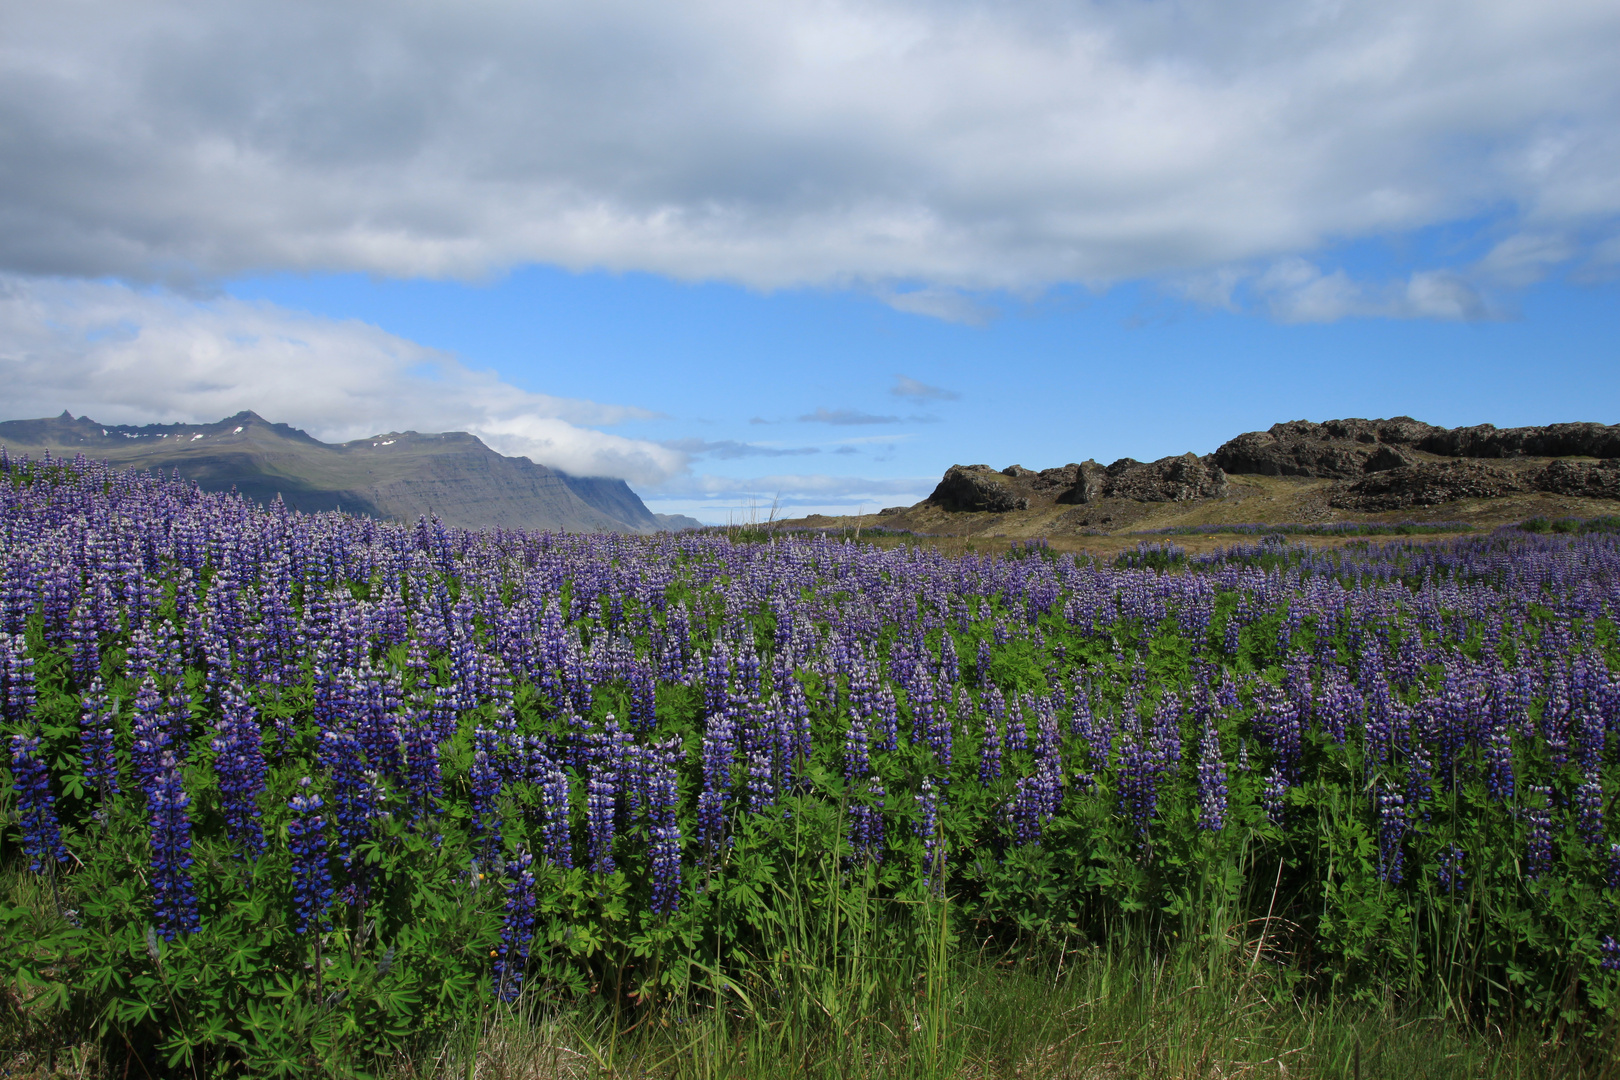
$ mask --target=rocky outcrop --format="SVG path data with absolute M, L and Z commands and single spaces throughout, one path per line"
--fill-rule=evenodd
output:
M 1057 503 L 1074 504 L 1094 503 L 1106 497 L 1110 478 L 1107 470 L 1094 460 L 1064 467 L 1066 486 L 1056 499 Z
M 1403 416 L 1385 420 L 1346 419 L 1318 423 L 1298 421 L 1274 425 L 1266 431 L 1242 434 L 1222 445 L 1214 454 L 1215 461 L 1226 473 L 1335 479 L 1353 479 L 1374 471 L 1383 471 L 1412 463 L 1395 448 L 1411 446 L 1444 430 Z
M 1580 461 L 1553 461 L 1533 477 L 1532 483 L 1536 490 L 1554 494 L 1620 500 L 1620 460 L 1612 459 L 1598 462 Z
M 1266 431 L 1242 434 L 1222 445 L 1214 455 L 1216 463 L 1227 473 L 1351 480 L 1370 472 L 1386 471 L 1417 464 L 1410 451 L 1457 458 L 1569 457 L 1620 458 L 1620 425 L 1568 423 L 1536 427 L 1500 429 L 1488 424 L 1452 429 L 1438 427 L 1403 416 L 1382 420 L 1347 419 L 1322 422 L 1296 421 L 1274 425 Z
M 1518 474 L 1471 460 L 1411 465 L 1374 473 L 1346 486 L 1332 495 L 1329 501 L 1332 507 L 1369 512 L 1379 512 L 1434 505 L 1469 498 L 1492 498 L 1530 489 L 1528 485 Z
M 1210 461 L 1189 453 L 1145 463 L 1125 457 L 1106 467 L 1090 460 L 1036 472 L 1015 464 L 997 472 L 984 465 L 952 466 L 927 500 L 930 504 L 952 511 L 999 513 L 1026 509 L 1045 498 L 1060 504 L 1091 504 L 1110 497 L 1145 502 L 1172 502 L 1225 496 L 1229 487 L 1225 473 Z
M 984 465 L 954 465 L 926 502 L 949 511 L 1004 513 L 1059 504 L 1091 506 L 1109 500 L 1155 503 L 1219 499 L 1231 494 L 1228 473 L 1336 481 L 1314 487 L 1315 506 L 1374 513 L 1437 505 L 1464 499 L 1490 499 L 1522 492 L 1620 500 L 1620 426 L 1581 422 L 1501 430 L 1489 424 L 1451 430 L 1399 415 L 1394 418 L 1288 422 L 1238 436 L 1204 458 L 1190 453 L 1147 462 L 1126 457 L 1105 466 L 1091 460 L 1038 471 L 1014 464 L 998 471 Z
M 1225 473 L 1217 464 L 1207 463 L 1194 454 L 1189 453 L 1180 456 L 1163 458 L 1151 463 L 1132 462 L 1115 472 L 1116 463 L 1108 469 L 1107 493 L 1110 497 L 1123 498 L 1144 502 L 1177 502 L 1195 499 L 1224 497 L 1228 491 L 1228 481 Z
M 992 470 L 988 465 L 954 465 L 948 470 L 927 501 L 949 511 L 982 512 L 1004 512 L 1027 509 L 1029 505 L 1029 498 L 1017 490 L 1011 482 L 1021 479 L 1015 475 L 1010 477 Z
M 1543 457 L 1588 457 L 1604 459 L 1620 459 L 1620 425 L 1605 425 L 1594 423 L 1563 423 L 1546 426 L 1499 429 L 1489 424 L 1452 429 L 1436 429 L 1415 444 L 1417 448 L 1437 455 L 1478 458 Z

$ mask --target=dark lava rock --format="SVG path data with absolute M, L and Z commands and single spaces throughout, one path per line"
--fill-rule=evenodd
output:
M 1411 458 L 1392 446 L 1381 445 L 1368 456 L 1363 463 L 1363 470 L 1368 473 L 1380 472 L 1410 466 L 1416 463 Z
M 1599 462 L 1553 461 L 1531 479 L 1532 484 L 1537 490 L 1558 494 L 1620 500 L 1620 460 L 1606 460 Z
M 884 507 L 878 511 L 878 516 L 893 516 L 906 512 L 910 507 L 905 506 Z
M 1451 429 L 1434 426 L 1404 416 L 1383 420 L 1345 419 L 1322 422 L 1296 421 L 1274 425 L 1266 431 L 1245 433 L 1223 444 L 1216 452 L 1215 461 L 1227 473 L 1353 479 L 1366 472 L 1388 471 L 1414 463 L 1401 448 L 1447 457 L 1470 458 L 1555 457 L 1575 456 L 1608 459 L 1620 458 L 1620 425 L 1577 423 L 1503 429 L 1488 424 Z
M 1227 475 L 1219 466 L 1205 462 L 1196 455 L 1189 453 L 1184 455 L 1164 458 L 1145 464 L 1133 462 L 1116 474 L 1113 469 L 1121 462 L 1109 466 L 1108 496 L 1147 502 L 1164 502 L 1223 497 L 1228 491 Z
M 1522 478 L 1504 469 L 1472 461 L 1454 461 L 1439 463 L 1410 465 L 1373 473 L 1335 492 L 1330 499 L 1330 505 L 1337 508 L 1374 512 L 1433 505 L 1468 498 L 1491 498 L 1526 490 L 1528 486 Z
M 1062 504 L 1080 504 L 1091 503 L 1106 497 L 1110 478 L 1106 469 L 1093 459 L 1082 463 L 1063 467 L 1065 474 L 1073 470 L 1063 493 L 1059 495 L 1056 501 Z
M 1404 416 L 1385 420 L 1344 419 L 1324 422 L 1296 421 L 1274 425 L 1266 431 L 1245 433 L 1223 444 L 1214 455 L 1215 461 L 1226 473 L 1337 479 L 1354 479 L 1366 472 L 1381 471 L 1411 463 L 1402 455 L 1399 464 L 1391 464 L 1391 458 L 1378 450 L 1382 446 L 1407 446 L 1442 430 Z
M 989 512 L 1005 512 L 1029 508 L 1028 498 L 1014 489 L 1002 475 L 992 470 L 986 465 L 953 465 L 946 473 L 927 501 L 948 511 Z
M 1547 426 L 1500 429 L 1488 424 L 1452 429 L 1437 429 L 1416 444 L 1418 448 L 1439 455 L 1480 458 L 1581 456 L 1608 459 L 1620 458 L 1620 425 L 1605 425 L 1594 423 L 1562 423 Z

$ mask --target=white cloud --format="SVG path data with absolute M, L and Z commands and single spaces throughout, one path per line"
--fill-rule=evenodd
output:
M 504 383 L 492 372 L 471 370 L 450 354 L 433 350 L 356 320 L 338 321 L 278 307 L 226 298 L 204 301 L 139 291 L 117 284 L 0 277 L 0 376 L 8 418 L 53 415 L 65 409 L 108 423 L 210 422 L 248 408 L 273 421 L 291 423 L 326 441 L 342 441 L 390 430 L 467 430 L 497 450 L 583 475 L 617 476 L 641 484 L 657 483 L 684 469 L 688 458 L 678 450 L 593 429 L 654 415 L 643 409 L 535 394 Z
M 958 392 L 923 383 L 902 374 L 895 374 L 895 384 L 889 392 L 893 395 L 918 401 L 936 401 L 959 400 L 961 396 Z
M 502 0 L 382 5 L 301 0 L 87 0 L 9 6 L 0 55 L 0 270 L 182 282 L 276 269 L 476 278 L 527 262 L 737 281 L 761 289 L 814 283 L 866 288 L 900 309 L 971 322 L 989 315 L 970 293 L 1203 272 L 1309 254 L 1326 243 L 1496 215 L 1520 232 L 1569 236 L 1579 252 L 1620 213 L 1620 6 L 1609 0 L 1368 0 L 1362 3 L 1168 0 L 1151 4 L 896 0 L 509 3 Z M 1297 297 L 1296 318 L 1350 306 L 1340 283 L 1325 275 Z M 1435 301 L 1419 282 L 1411 311 Z
M 1399 281 L 1358 281 L 1341 269 L 1326 273 L 1302 257 L 1280 260 L 1243 284 L 1265 304 L 1274 318 L 1285 323 L 1326 323 L 1349 317 L 1420 318 L 1454 321 L 1477 321 L 1499 317 L 1500 313 L 1466 275 L 1444 270 L 1418 271 Z

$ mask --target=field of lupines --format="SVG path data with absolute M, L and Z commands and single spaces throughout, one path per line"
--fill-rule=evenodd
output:
M 266 508 L 177 481 L 82 462 L 0 460 L 0 695 L 9 754 L 3 857 L 35 900 L 0 903 L 4 972 L 13 1019 L 161 1070 L 309 1074 L 313 1063 L 381 1063 L 505 1003 L 609 998 L 630 1015 L 682 1003 L 724 1008 L 770 989 L 793 965 L 782 926 L 855 890 L 890 914 L 866 940 L 962 950 L 1087 943 L 1109 949 L 1251 951 L 1314 994 L 1419 1001 L 1485 1027 L 1506 1018 L 1600 1029 L 1620 1006 L 1620 641 L 1620 536 L 1511 530 L 1430 545 L 1404 541 L 1316 550 L 1275 537 L 1191 559 L 1171 544 L 1147 544 L 1107 566 L 1026 543 L 997 558 L 812 538 L 632 537 L 476 532 Z

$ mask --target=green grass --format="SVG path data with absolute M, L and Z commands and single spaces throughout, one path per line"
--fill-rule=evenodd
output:
M 819 972 L 848 997 L 829 998 L 801 983 L 772 1001 L 734 994 L 722 1010 L 697 1001 L 645 1011 L 626 1032 L 623 1015 L 604 1008 L 558 1009 L 535 1003 L 453 1036 L 444 1046 L 398 1068 L 398 1077 L 666 1077 L 676 1080 L 795 1077 L 950 1078 L 1012 1077 L 1163 1078 L 1173 1077 L 1482 1078 L 1596 1077 L 1613 1075 L 1605 1045 L 1565 1041 L 1552 1034 L 1483 1032 L 1391 1003 L 1312 1001 L 1293 978 L 1264 960 L 1250 968 L 1240 950 L 1218 965 L 1083 950 L 1037 957 L 975 955 L 950 961 L 939 986 L 905 962 Z M 874 985 L 888 988 L 887 996 L 865 994 Z
M 1423 535 L 1473 532 L 1476 526 L 1463 522 L 1406 522 L 1390 523 L 1368 522 L 1330 522 L 1326 523 L 1293 523 L 1259 524 L 1241 523 L 1175 526 L 1138 532 L 1129 535 L 1219 535 L 1223 534 L 1254 535 L 1364 536 L 1385 535 Z
M 784 867 L 772 900 L 775 932 L 735 975 L 722 980 L 703 955 L 692 955 L 689 988 L 682 996 L 641 1002 L 613 987 L 570 1002 L 538 988 L 386 1066 L 382 1074 L 397 1080 L 516 1080 L 520 1078 L 659 1078 L 691 1080 L 998 1078 L 1364 1078 L 1599 1078 L 1615 1076 L 1616 1027 L 1580 1038 L 1565 1029 L 1472 1024 L 1409 1001 L 1336 998 L 1278 952 L 1278 929 L 1265 924 L 1229 928 L 1214 945 L 1180 946 L 1136 935 L 1148 948 L 1111 948 L 1075 941 L 972 941 L 951 937 L 948 899 L 901 902 L 876 896 L 871 874 L 822 864 Z M 89 1077 L 162 1075 L 92 1043 L 58 1041 L 72 1025 L 48 1007 L 20 1005 L 24 988 L 10 987 L 0 1034 L 0 1076 Z M 60 916 L 46 882 L 14 869 L 6 874 L 6 900 L 46 919 Z

